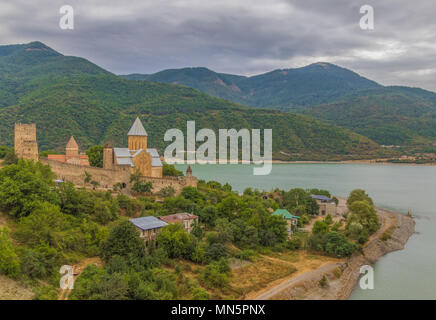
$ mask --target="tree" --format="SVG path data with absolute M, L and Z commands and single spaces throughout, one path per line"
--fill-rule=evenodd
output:
M 215 221 L 217 217 L 217 210 L 215 206 L 211 205 L 207 206 L 205 206 L 199 213 L 199 220 L 203 223 L 209 226 L 213 226 L 215 225 Z
M 353 225 L 357 223 L 361 225 L 363 229 L 367 230 L 370 236 L 372 234 L 380 228 L 380 222 L 377 213 L 376 209 L 370 204 L 366 201 L 354 201 L 349 207 L 350 213 L 347 219 L 347 224 L 346 228 L 347 232 L 351 232 Z M 353 233 L 356 234 L 355 230 Z
M 34 247 L 40 243 L 45 243 L 55 248 L 62 248 L 66 240 L 63 231 L 72 227 L 66 215 L 62 214 L 59 207 L 47 202 L 43 202 L 29 215 L 20 219 L 15 235 L 20 242 Z
M 160 247 L 164 248 L 170 258 L 175 258 L 184 257 L 186 258 L 191 256 L 193 249 L 193 240 L 190 234 L 185 230 L 181 224 L 175 223 L 162 228 L 158 235 L 157 240 Z
M 326 222 L 318 220 L 318 221 L 315 222 L 312 229 L 312 233 L 315 234 L 327 234 L 329 231 L 329 226 Z
M 196 188 L 191 186 L 188 186 L 183 188 L 181 194 L 184 198 L 192 201 L 195 203 L 202 203 L 202 201 L 204 197 L 202 193 Z
M 0 230 L 0 274 L 5 274 L 11 276 L 16 276 L 19 270 L 20 264 L 18 257 L 13 248 L 12 242 L 10 238 L 10 232 L 8 228 L 2 227 Z
M 218 233 L 218 237 L 220 241 L 224 243 L 233 241 L 233 234 L 232 227 L 227 218 L 220 218 L 216 220 L 216 225 L 215 229 Z
M 169 164 L 165 163 L 163 163 L 163 167 L 162 170 L 163 176 L 172 176 L 176 177 L 178 176 L 182 176 L 184 175 L 182 171 L 176 169 L 174 165 Z
M 351 192 L 347 200 L 347 207 L 351 210 L 350 208 L 351 204 L 355 202 L 356 201 L 366 201 L 369 205 L 374 206 L 373 201 L 363 189 L 356 189 L 352 191 Z
M 325 217 L 324 221 L 327 225 L 331 225 L 333 223 L 333 219 L 331 215 L 329 214 Z
M 153 188 L 152 182 L 145 182 L 145 183 L 138 181 L 136 181 L 133 186 L 132 189 L 134 191 L 141 194 L 146 194 L 151 193 L 151 191 Z
M 357 249 L 357 245 L 348 241 L 344 236 L 336 232 L 330 232 L 327 236 L 326 248 L 326 252 L 331 255 L 339 258 L 349 256 Z
M 9 165 L 0 170 L 0 210 L 10 214 L 11 216 L 18 217 L 26 216 L 36 208 L 42 202 L 47 201 L 55 204 L 59 204 L 59 198 L 55 188 L 55 176 L 51 171 L 49 167 L 44 165 L 39 162 L 35 162 L 31 160 L 24 160 L 20 159 L 17 164 Z
M 100 255 L 102 259 L 107 263 L 113 256 L 118 255 L 124 257 L 131 256 L 137 258 L 143 257 L 145 253 L 145 244 L 143 240 L 139 237 L 139 233 L 136 228 L 132 223 L 128 221 L 124 221 L 118 225 L 113 228 L 110 232 L 108 237 L 102 244 L 100 250 Z
M 103 153 L 104 147 L 101 145 L 95 145 L 97 146 L 90 147 L 86 152 L 87 156 L 88 154 L 88 159 L 91 166 L 103 168 Z

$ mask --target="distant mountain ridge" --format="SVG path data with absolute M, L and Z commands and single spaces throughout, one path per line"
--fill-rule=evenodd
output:
M 293 69 L 281 69 L 258 75 L 249 77 L 218 73 L 202 67 L 198 68 L 168 69 L 151 75 L 132 74 L 120 76 L 132 80 L 142 80 L 185 85 L 199 90 L 213 96 L 226 99 L 252 107 L 284 109 L 291 107 L 321 104 L 336 100 L 343 96 L 361 90 L 381 87 L 380 85 L 349 70 L 329 63 L 319 63 L 309 65 L 305 67 Z
M 424 146 L 424 150 L 436 151 L 436 93 L 417 88 L 393 86 L 385 87 L 344 68 L 328 63 L 316 63 L 302 68 L 277 70 L 256 76 L 248 77 L 217 73 L 205 68 L 190 68 L 166 70 L 150 75 L 135 74 L 122 76 L 129 79 L 181 84 L 198 89 L 211 95 L 253 107 L 271 108 L 289 112 L 304 114 L 352 130 L 368 137 L 380 144 L 405 146 L 409 149 L 417 145 Z
M 197 128 L 210 128 L 216 131 L 220 128 L 273 129 L 273 155 L 275 159 L 288 160 L 328 160 L 372 158 L 384 152 L 376 143 L 369 139 L 345 129 L 318 121 L 306 116 L 280 112 L 276 110 L 255 109 L 242 106 L 226 100 L 215 98 L 189 87 L 144 81 L 134 81 L 121 78 L 82 58 L 64 56 L 40 42 L 34 42 L 22 45 L 0 46 L 0 144 L 13 144 L 13 126 L 15 122 L 36 123 L 38 142 L 41 150 L 54 149 L 62 152 L 70 136 L 74 135 L 82 151 L 90 146 L 110 141 L 118 147 L 126 144 L 127 132 L 135 118 L 139 115 L 148 133 L 150 146 L 163 150 L 168 143 L 164 141 L 163 136 L 167 129 L 178 128 L 186 132 L 186 120 L 195 120 Z M 239 78 L 230 76 L 222 80 L 235 82 Z

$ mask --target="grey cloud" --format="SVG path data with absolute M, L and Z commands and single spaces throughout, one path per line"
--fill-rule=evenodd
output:
M 134 0 L 123 3 L 113 0 L 102 1 L 92 0 L 87 1 L 73 0 L 68 2 L 75 10 L 75 31 L 62 31 L 58 26 L 60 16 L 59 9 L 65 2 L 44 0 L 32 4 L 22 1 L 0 3 L 0 43 L 18 43 L 39 40 L 65 54 L 82 56 L 115 73 L 149 73 L 168 68 L 176 68 L 188 66 L 204 66 L 216 71 L 249 75 L 269 71 L 273 69 L 298 67 L 321 60 L 339 64 L 383 84 L 396 84 L 417 86 L 436 91 L 436 23 L 432 1 L 420 0 L 411 1 L 405 0 L 366 1 L 358 0 L 332 0 L 328 1 L 300 0 L 287 1 L 281 0 L 260 1 L 256 0 L 223 0 L 219 1 L 189 0 L 146 1 Z M 364 4 L 373 5 L 375 12 L 375 31 L 364 31 L 359 28 L 360 13 L 359 8 Z

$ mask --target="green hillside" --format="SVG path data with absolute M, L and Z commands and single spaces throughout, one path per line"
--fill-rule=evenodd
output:
M 431 92 L 420 89 L 403 87 L 387 87 L 364 91 L 345 97 L 337 102 L 311 107 L 298 108 L 294 110 L 332 123 L 355 131 L 372 139 L 380 144 L 391 145 L 418 145 L 425 144 L 430 145 L 436 142 L 436 94 Z
M 0 80 L 0 89 L 4 92 L 0 112 L 0 144 L 13 145 L 13 123 L 18 122 L 26 123 L 35 122 L 37 126 L 40 150 L 53 149 L 62 150 L 70 135 L 74 135 L 82 149 L 111 140 L 116 145 L 126 145 L 126 133 L 135 117 L 139 115 L 147 129 L 151 146 L 163 149 L 167 143 L 163 141 L 164 132 L 171 128 L 179 128 L 185 130 L 187 120 L 197 120 L 197 128 L 250 128 L 273 128 L 273 151 L 275 159 L 335 159 L 373 157 L 380 152 L 379 146 L 372 141 L 355 133 L 302 116 L 284 113 L 272 110 L 252 109 L 224 100 L 211 97 L 199 91 L 183 86 L 133 81 L 120 78 L 83 59 L 63 56 L 42 44 L 37 42 L 25 45 L 0 47 L 0 64 L 4 74 Z
M 279 70 L 252 77 L 243 77 L 216 73 L 204 68 L 189 68 L 163 71 L 152 75 L 128 75 L 123 77 L 135 80 L 143 80 L 181 84 L 198 89 L 211 95 L 228 99 L 232 101 L 255 107 L 275 108 L 284 111 L 308 115 L 354 131 L 368 137 L 380 144 L 406 146 L 405 151 L 410 151 L 419 146 L 420 150 L 436 151 L 436 111 L 436 94 L 422 89 L 403 87 L 383 87 L 348 70 L 328 63 L 316 63 L 303 68 Z
M 150 75 L 135 74 L 122 76 L 128 79 L 153 81 L 165 83 L 176 83 L 195 88 L 212 96 L 223 98 L 252 107 L 258 107 L 284 109 L 296 106 L 314 105 L 334 101 L 343 96 L 360 90 L 380 87 L 377 83 L 364 78 L 349 70 L 327 63 L 316 63 L 302 68 L 277 70 L 256 76 L 248 77 L 217 73 L 205 68 L 190 68 L 166 70 Z

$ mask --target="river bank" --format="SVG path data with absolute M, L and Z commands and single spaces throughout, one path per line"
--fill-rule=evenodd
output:
M 436 166 L 435 162 L 420 163 L 406 162 L 393 162 L 387 161 L 371 160 L 367 160 L 364 159 L 360 160 L 352 160 L 330 161 L 315 161 L 311 160 L 303 161 L 304 160 L 298 161 L 294 161 L 272 160 L 271 163 L 273 164 L 357 164 L 380 165 L 392 165 L 415 166 Z
M 410 237 L 412 236 L 415 230 L 415 223 L 414 219 L 405 215 L 379 208 L 376 208 L 382 224 L 381 228 L 372 236 L 363 248 L 361 253 L 354 255 L 344 262 L 334 262 L 326 264 L 319 268 L 298 275 L 281 283 L 256 297 L 255 300 L 265 300 L 269 299 L 278 300 L 292 300 L 296 299 L 319 300 L 343 300 L 348 299 L 356 286 L 360 276 L 360 268 L 364 265 L 372 265 L 380 258 L 388 253 L 398 250 L 402 250 Z M 327 279 L 327 285 L 323 287 L 319 286 L 319 281 L 325 276 Z

